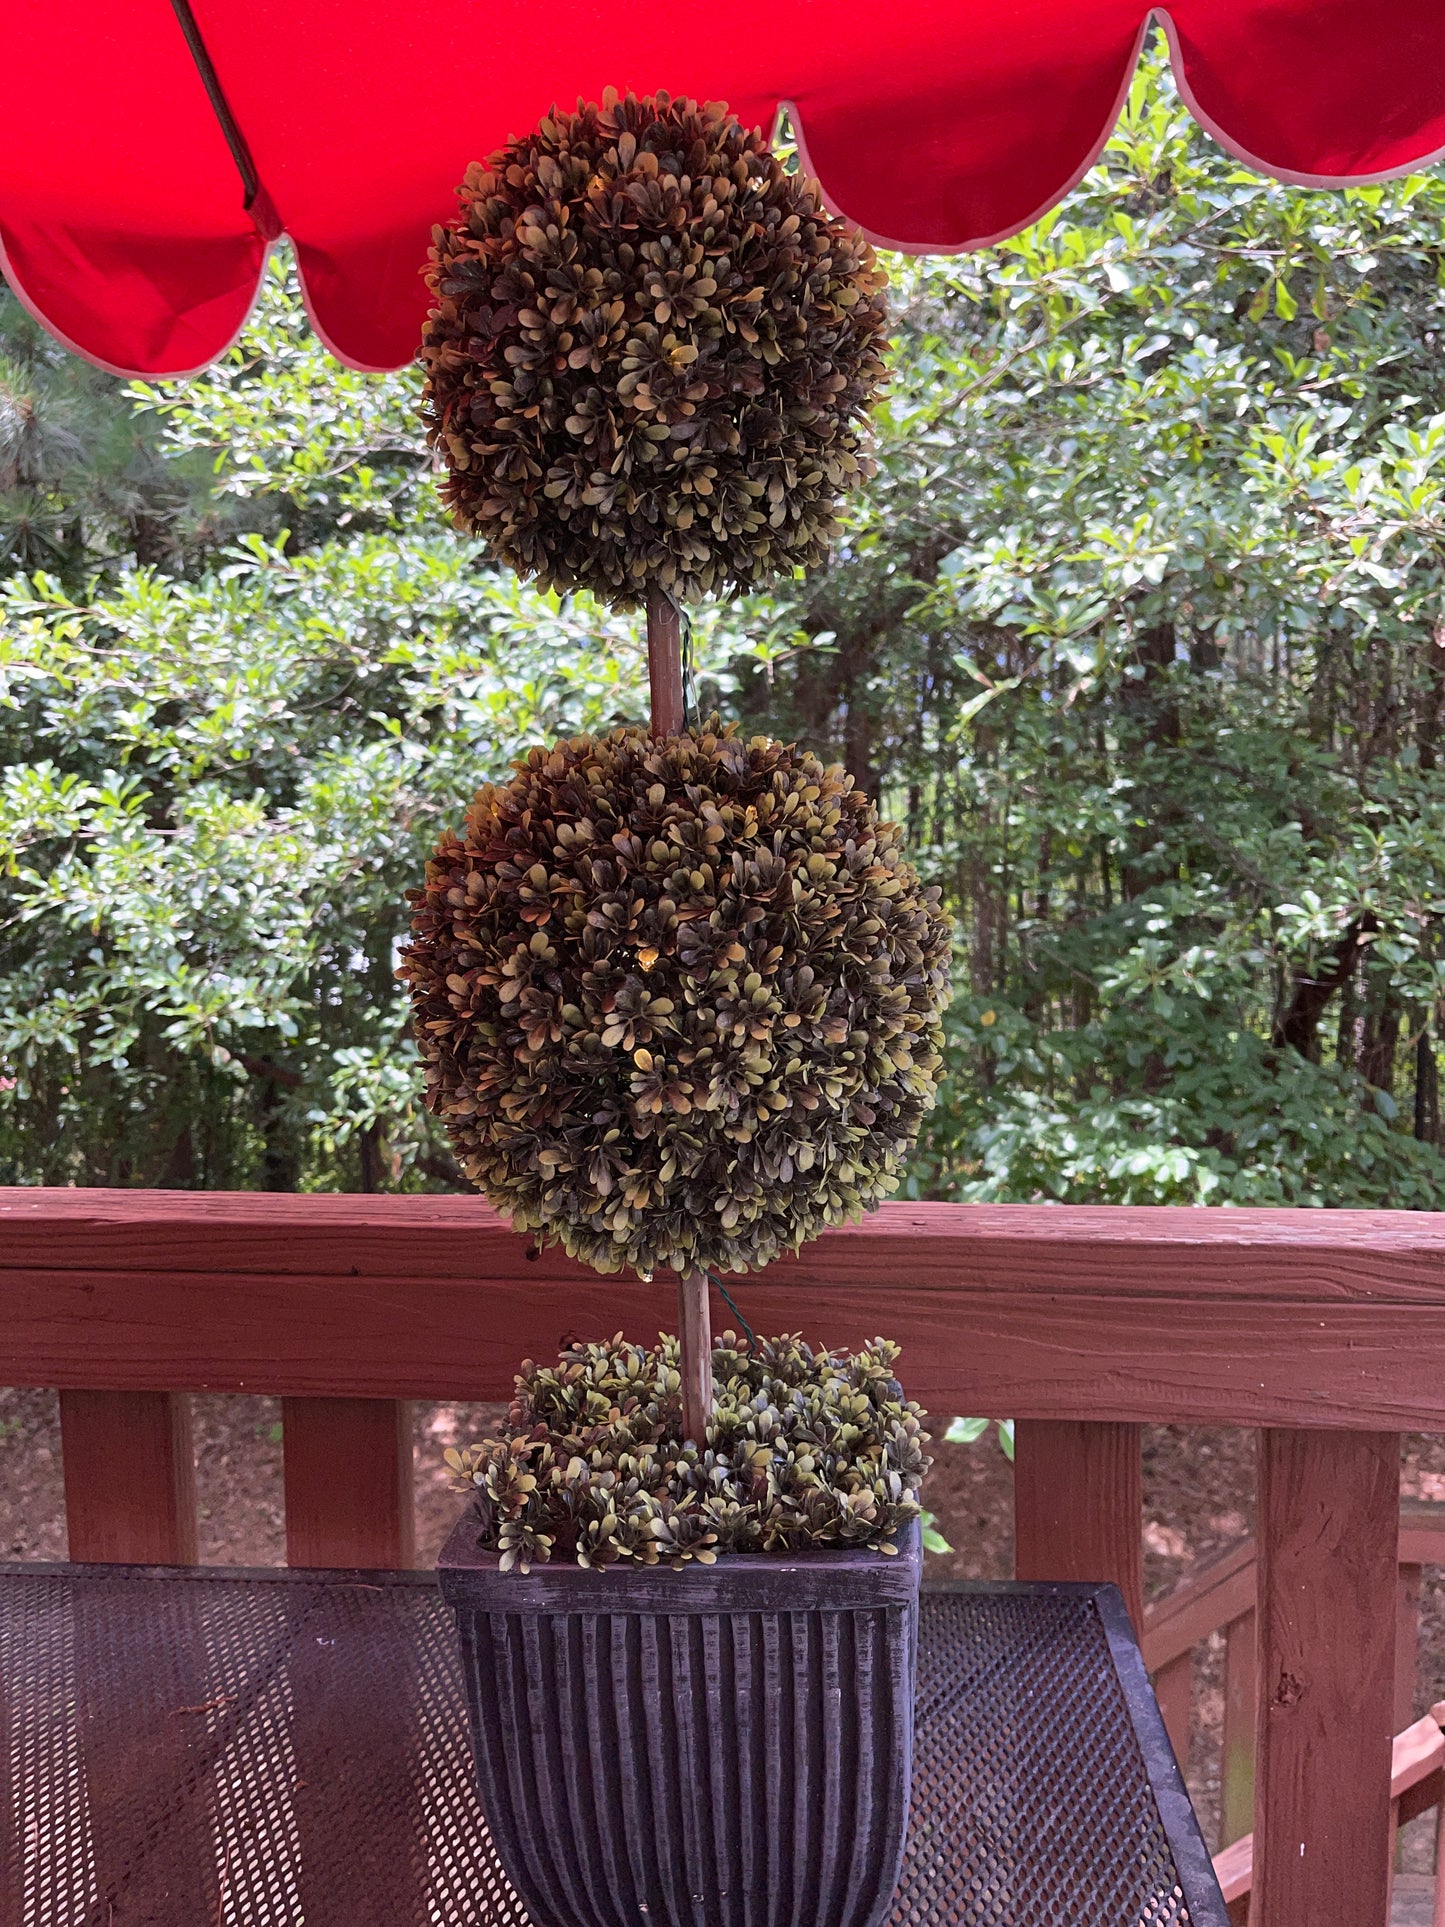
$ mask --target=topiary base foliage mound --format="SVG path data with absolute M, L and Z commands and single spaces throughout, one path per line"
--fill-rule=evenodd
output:
M 899 1348 L 879 1339 L 856 1355 L 812 1351 L 796 1335 L 759 1343 L 748 1353 L 730 1331 L 713 1352 L 716 1404 L 704 1453 L 683 1439 L 677 1340 L 664 1334 L 655 1350 L 624 1343 L 574 1345 L 550 1369 L 524 1363 L 506 1424 L 497 1438 L 446 1453 L 460 1489 L 471 1495 L 479 1546 L 499 1551 L 502 1571 L 558 1559 L 601 1570 L 613 1564 L 712 1563 L 718 1553 L 793 1552 L 835 1547 L 893 1552 L 896 1533 L 919 1514 L 918 1487 L 930 1464 L 921 1408 L 905 1399 L 893 1371 Z
M 638 728 L 531 750 L 509 783 L 479 790 L 461 835 L 447 835 L 429 863 L 401 973 L 411 990 L 430 1103 L 446 1122 L 465 1172 L 515 1225 L 603 1270 L 754 1269 L 872 1206 L 896 1186 L 904 1157 L 935 1094 L 950 951 L 950 924 L 901 853 L 900 839 L 841 769 L 787 745 L 710 726 L 656 742 Z

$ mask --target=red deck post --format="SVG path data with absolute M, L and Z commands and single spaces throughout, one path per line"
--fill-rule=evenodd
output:
M 1137 1630 L 1143 1625 L 1141 1541 L 1142 1491 L 1141 1428 L 1137 1424 L 1019 1419 L 1015 1435 L 1015 1574 L 1023 1580 L 1111 1581 L 1119 1587 Z
M 1262 1433 L 1259 1466 L 1259 1706 L 1256 1766 L 1254 1918 L 1264 1927 L 1386 1927 L 1390 1853 L 1391 1724 L 1394 1709 L 1399 1463 L 1398 1433 L 1280 1429 Z
M 282 1400 L 287 1564 L 300 1567 L 405 1569 L 414 1564 L 412 1411 L 409 1401 L 364 1398 L 289 1397 Z
M 62 1390 L 59 1396 L 69 1553 L 74 1561 L 143 1564 L 195 1564 L 197 1555 L 194 1464 L 190 1396 L 162 1391 Z

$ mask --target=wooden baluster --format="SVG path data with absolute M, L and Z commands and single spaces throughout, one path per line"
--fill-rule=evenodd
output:
M 1022 1580 L 1112 1581 L 1120 1588 L 1137 1632 L 1142 1626 L 1142 1468 L 1141 1427 L 1131 1423 L 1019 1420 L 1015 1436 L 1015 1571 Z
M 1385 1927 L 1388 1908 L 1391 1756 L 1398 1537 L 1399 1437 L 1395 1433 L 1283 1429 L 1262 1432 L 1259 1465 L 1258 1715 L 1256 1764 L 1254 1918 L 1266 1927 Z
M 1254 1825 L 1256 1728 L 1257 1724 L 1257 1618 L 1252 1610 L 1231 1622 L 1225 1629 L 1224 1704 L 1221 1767 L 1221 1848 L 1250 1833 Z
M 190 1396 L 158 1391 L 105 1391 L 67 1390 L 59 1398 L 69 1553 L 71 1560 L 139 1564 L 195 1564 L 197 1555 L 195 1485 Z
M 1192 1689 L 1193 1659 L 1192 1651 L 1186 1651 L 1164 1665 L 1153 1676 L 1153 1685 L 1167 1732 L 1181 1772 L 1188 1773 L 1191 1739 Z
M 1417 1679 L 1422 1575 L 1422 1566 L 1416 1563 L 1401 1563 L 1398 1568 L 1396 1603 L 1394 1732 L 1401 1732 L 1413 1722 Z
M 288 1397 L 282 1400 L 287 1563 L 303 1567 L 405 1569 L 414 1563 L 412 1414 L 409 1401 L 379 1399 Z
M 1394 1675 L 1395 1681 L 1393 1731 L 1399 1734 L 1412 1724 L 1417 1671 L 1422 1573 L 1421 1564 L 1406 1562 L 1399 1565 L 1396 1595 L 1396 1618 Z M 1399 1816 L 1397 1803 L 1392 1812 L 1392 1870 L 1401 1871 L 1403 1847 L 1398 1834 Z

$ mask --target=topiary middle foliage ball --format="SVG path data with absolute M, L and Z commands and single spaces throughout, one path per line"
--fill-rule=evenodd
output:
M 553 115 L 465 176 L 458 223 L 436 229 L 430 283 L 436 304 L 424 331 L 428 438 L 450 471 L 442 489 L 457 521 L 521 574 L 563 591 L 585 586 L 619 607 L 638 605 L 654 582 L 678 598 L 752 585 L 824 558 L 841 497 L 871 470 L 861 451 L 862 419 L 883 375 L 884 280 L 866 239 L 822 207 L 815 184 L 785 171 L 759 133 L 748 133 L 719 105 L 609 94 L 603 103 Z
M 404 957 L 432 1106 L 445 1120 L 465 1171 L 513 1223 L 600 1268 L 750 1270 L 874 1204 L 895 1186 L 904 1156 L 935 1093 L 950 950 L 949 921 L 901 855 L 900 839 L 840 768 L 777 742 L 709 727 L 656 742 L 637 728 L 531 750 L 508 783 L 478 791 L 462 834 L 444 837 L 413 900 L 415 937 Z

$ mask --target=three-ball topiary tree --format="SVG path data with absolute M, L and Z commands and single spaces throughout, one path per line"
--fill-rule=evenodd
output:
M 868 475 L 865 414 L 883 376 L 884 281 L 868 243 L 720 106 L 614 96 L 549 119 L 466 176 L 457 223 L 436 231 L 424 414 L 456 520 L 518 571 L 560 591 L 581 587 L 647 612 L 652 728 L 534 748 L 507 783 L 485 787 L 429 865 L 405 959 L 431 1102 L 447 1123 L 464 1170 L 515 1223 L 600 1268 L 678 1274 L 685 1434 L 702 1447 L 713 1394 L 707 1272 L 750 1270 L 873 1205 L 892 1188 L 935 1088 L 950 945 L 948 921 L 850 776 L 793 747 L 685 716 L 679 619 L 688 597 L 741 591 L 825 557 L 845 493 Z
M 554 1369 L 523 1365 L 505 1433 L 452 1459 L 471 1501 L 438 1565 L 462 1643 L 483 1806 L 498 1855 L 533 1916 L 573 1927 L 612 1917 L 717 1927 L 877 1927 L 890 1905 L 907 1826 L 924 1434 L 882 1342 L 850 1358 L 791 1341 L 712 1348 L 708 1273 L 751 1269 L 873 1204 L 894 1184 L 937 1079 L 950 930 L 869 799 L 804 750 L 685 715 L 680 625 L 688 597 L 738 591 L 823 558 L 845 492 L 866 474 L 865 411 L 882 374 L 883 284 L 868 245 L 720 107 L 612 97 L 545 123 L 467 175 L 458 222 L 437 234 L 424 407 L 456 518 L 505 562 L 560 591 L 582 586 L 647 613 L 652 725 L 535 748 L 475 802 L 429 863 L 405 960 L 429 1090 L 468 1174 L 514 1223 L 599 1267 L 678 1277 L 679 1344 L 571 1346 Z M 785 1706 L 798 1736 L 765 1754 L 747 1737 Z M 849 1823 L 833 1824 L 808 1775 L 823 1759 Z M 532 1761 L 549 1761 L 548 1823 L 539 1825 Z M 655 1778 L 662 1759 L 690 1797 L 667 1798 Z

